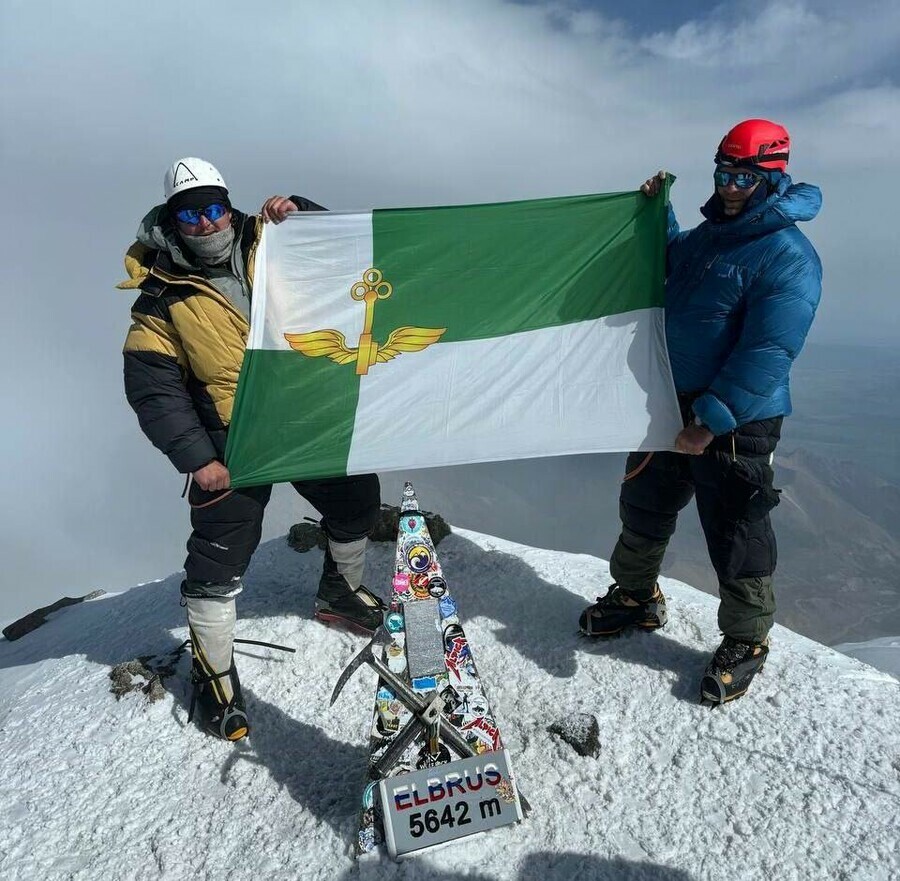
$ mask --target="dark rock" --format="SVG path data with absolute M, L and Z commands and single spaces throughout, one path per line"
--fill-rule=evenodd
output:
M 151 703 L 163 698 L 166 692 L 162 680 L 162 675 L 158 672 L 152 672 L 141 659 L 135 659 L 118 665 L 110 671 L 109 676 L 113 684 L 110 690 L 118 699 L 133 691 L 140 691 L 147 696 Z
M 324 532 L 319 525 L 311 522 L 302 522 L 292 526 L 287 537 L 288 544 L 297 552 L 306 552 L 315 547 L 325 549 L 327 541 Z M 396 542 L 399 529 L 400 508 L 396 506 L 382 505 L 375 525 L 370 536 L 372 541 L 381 542 Z M 439 514 L 423 511 L 428 529 L 435 547 L 451 533 L 451 528 Z
M 550 733 L 557 736 L 570 746 L 581 756 L 595 758 L 599 757 L 601 746 L 599 739 L 599 725 L 595 716 L 591 714 L 577 714 L 554 722 L 548 729 Z
M 423 513 L 425 517 L 427 526 L 435 547 L 445 538 L 451 534 L 451 528 L 441 515 L 427 511 Z
M 377 523 L 371 535 L 372 541 L 392 542 L 396 541 L 399 529 L 400 511 L 399 506 L 382 505 Z M 422 511 L 430 535 L 435 546 L 451 533 L 451 528 L 441 516 L 432 512 Z
M 148 697 L 151 703 L 161 699 L 166 693 L 165 680 L 175 674 L 180 660 L 187 650 L 189 643 L 183 643 L 171 651 L 161 655 L 143 655 L 115 666 L 108 675 L 113 684 L 110 690 L 119 699 L 126 694 L 138 690 Z
M 5 638 L 10 641 L 16 640 L 44 624 L 48 615 L 62 608 L 104 595 L 105 591 L 97 590 L 80 597 L 64 597 L 49 606 L 39 608 L 31 613 L 7 626 L 2 632 Z
M 317 546 L 324 551 L 327 543 L 325 533 L 317 523 L 303 522 L 293 525 L 290 529 L 287 539 L 289 545 L 298 552 L 306 552 Z
M 377 521 L 370 535 L 371 540 L 379 542 L 396 542 L 399 530 L 399 517 L 400 509 L 396 506 L 385 505 L 383 504 L 380 509 Z

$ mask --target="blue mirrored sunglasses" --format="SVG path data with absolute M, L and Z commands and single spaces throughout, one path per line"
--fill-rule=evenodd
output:
M 717 187 L 727 187 L 731 182 L 739 189 L 745 190 L 753 187 L 757 182 L 761 180 L 761 177 L 750 172 L 731 172 L 718 170 L 714 172 L 714 180 Z
M 220 203 L 214 203 L 202 209 L 183 209 L 175 212 L 175 216 L 178 221 L 185 224 L 196 225 L 200 223 L 201 216 L 206 217 L 212 224 L 220 219 L 226 214 L 228 210 L 226 206 Z

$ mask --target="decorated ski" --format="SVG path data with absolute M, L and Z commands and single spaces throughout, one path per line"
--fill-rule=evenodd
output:
M 384 627 L 344 672 L 335 689 L 333 701 L 353 671 L 365 662 L 379 673 L 370 738 L 370 757 L 357 844 L 358 856 L 372 851 L 385 840 L 386 824 L 391 852 L 396 848 L 394 824 L 386 823 L 377 789 L 382 780 L 408 774 L 410 785 L 397 787 L 399 807 L 426 805 L 415 786 L 416 772 L 452 763 L 460 766 L 459 782 L 449 773 L 449 796 L 478 788 L 486 781 L 496 788 L 498 812 L 502 803 L 513 806 L 521 819 L 520 799 L 510 775 L 500 733 L 475 665 L 474 659 L 412 485 L 406 482 L 402 499 L 391 600 Z M 434 809 L 411 814 L 412 835 L 437 840 L 488 828 L 482 819 L 464 833 L 445 830 L 444 823 L 470 822 L 467 805 L 442 803 L 443 816 Z M 432 800 L 442 801 L 434 798 L 439 777 L 428 777 Z M 478 760 L 477 773 L 456 760 Z

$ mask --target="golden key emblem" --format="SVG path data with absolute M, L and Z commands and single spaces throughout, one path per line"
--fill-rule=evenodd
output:
M 420 351 L 439 340 L 447 328 L 425 328 L 406 326 L 391 331 L 385 344 L 381 347 L 372 337 L 375 305 L 380 300 L 389 298 L 393 292 L 393 286 L 384 279 L 381 271 L 373 267 L 366 270 L 361 279 L 351 286 L 350 295 L 354 301 L 365 302 L 364 326 L 356 348 L 347 347 L 344 335 L 340 331 L 329 329 L 306 333 L 292 334 L 285 333 L 284 337 L 293 349 L 309 357 L 327 357 L 339 364 L 346 364 L 356 361 L 356 375 L 365 375 L 373 364 L 387 362 L 400 354 Z

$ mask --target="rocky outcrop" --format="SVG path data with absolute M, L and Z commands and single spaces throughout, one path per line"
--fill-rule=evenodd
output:
M 105 591 L 97 590 L 80 597 L 64 597 L 52 604 L 38 609 L 12 623 L 2 630 L 3 636 L 10 641 L 16 640 L 46 623 L 47 616 L 59 609 L 93 599 L 103 595 Z
M 583 713 L 555 721 L 548 729 L 549 733 L 558 737 L 575 750 L 580 756 L 596 758 L 600 755 L 601 747 L 599 736 L 599 725 L 595 715 Z
M 152 703 L 164 697 L 166 693 L 160 674 L 151 672 L 139 658 L 115 666 L 108 675 L 112 683 L 111 692 L 119 699 L 132 691 L 140 691 L 147 696 L 148 700 Z
M 288 544 L 295 550 L 302 553 L 317 547 L 324 550 L 327 544 L 324 532 L 317 523 L 303 522 L 293 525 L 290 529 L 287 538 Z
M 114 666 L 108 675 L 112 683 L 110 691 L 119 699 L 132 692 L 139 691 L 145 695 L 151 703 L 163 698 L 167 690 L 165 683 L 168 678 L 175 675 L 180 660 L 187 650 L 189 642 L 185 641 L 171 651 L 160 655 L 143 655 Z
M 320 526 L 316 523 L 309 521 L 296 524 L 290 528 L 287 538 L 289 545 L 299 552 L 305 552 L 315 547 L 326 548 L 326 537 Z M 382 504 L 378 518 L 370 537 L 372 541 L 385 542 L 396 542 L 399 529 L 400 507 Z M 428 529 L 435 547 L 451 533 L 451 528 L 441 515 L 431 512 L 423 511 Z

